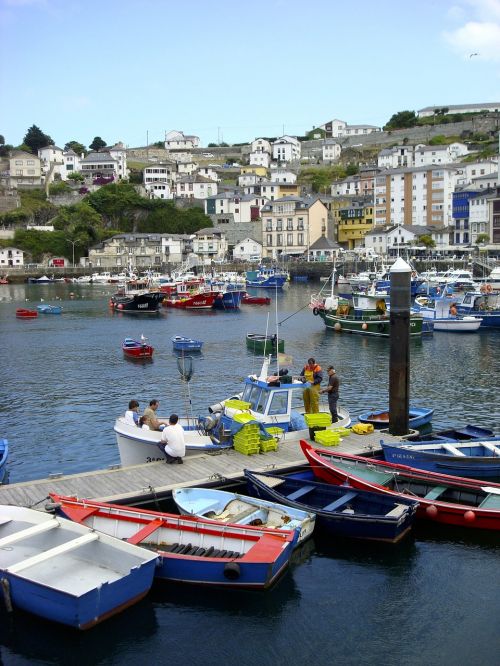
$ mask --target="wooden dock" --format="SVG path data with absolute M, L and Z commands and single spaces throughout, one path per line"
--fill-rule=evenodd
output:
M 184 465 L 168 465 L 163 462 L 148 463 L 123 468 L 119 466 L 107 469 L 71 475 L 52 476 L 48 478 L 0 486 L 0 504 L 14 505 L 43 509 L 49 492 L 111 502 L 140 501 L 166 494 L 176 487 L 206 485 L 242 477 L 245 468 L 257 471 L 279 470 L 302 466 L 306 462 L 298 444 L 287 443 L 280 445 L 278 451 L 248 456 L 239 453 L 231 449 L 212 454 L 191 455 L 184 459 Z M 368 454 L 380 450 L 380 431 L 367 435 L 351 434 L 332 450 L 359 455 Z M 393 442 L 401 441 L 401 437 L 394 437 L 384 433 L 384 441 Z

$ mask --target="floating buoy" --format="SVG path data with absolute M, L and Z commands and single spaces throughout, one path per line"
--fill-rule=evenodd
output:
M 366 322 L 365 321 L 362 325 L 362 329 L 365 330 L 369 327 L 368 326 Z
M 341 331 L 341 324 L 338 322 L 336 322 L 334 326 L 334 330 L 337 331 Z
M 464 516 L 464 520 L 467 522 L 472 522 L 475 520 L 476 516 L 474 512 L 470 510 L 469 510 L 465 512 Z
M 435 505 L 431 505 L 426 508 L 426 512 L 429 517 L 434 518 L 437 516 L 438 512 L 438 510 L 436 506 Z
M 121 304 L 117 304 L 119 305 L 117 306 L 119 310 L 122 310 L 123 308 L 123 304 L 119 303 Z

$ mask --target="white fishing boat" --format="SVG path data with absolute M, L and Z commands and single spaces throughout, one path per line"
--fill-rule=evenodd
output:
M 457 304 L 447 294 L 445 290 L 440 298 L 433 300 L 427 297 L 417 297 L 415 300 L 414 310 L 423 316 L 424 320 L 433 322 L 433 331 L 440 331 L 458 333 L 472 333 L 478 331 L 482 322 L 482 318 L 473 316 L 461 315 L 457 313 Z
M 243 390 L 227 399 L 208 407 L 207 415 L 196 418 L 183 416 L 179 420 L 185 431 L 186 455 L 204 452 L 210 453 L 233 446 L 233 437 L 243 425 L 235 421 L 233 416 L 245 411 L 254 423 L 258 424 L 263 436 L 266 432 L 266 428 L 278 428 L 280 432 L 279 444 L 297 443 L 302 439 L 309 439 L 309 429 L 305 423 L 302 396 L 303 390 L 310 385 L 297 378 L 289 376 L 269 375 L 269 359 L 264 359 L 260 375 L 249 375 L 244 381 Z M 142 429 L 127 422 L 124 416 L 116 419 L 114 427 L 121 463 L 125 466 L 163 460 L 164 457 L 158 446 L 162 432 Z M 339 406 L 338 411 L 340 419 L 330 428 L 348 427 L 351 422 L 349 411 Z M 329 413 L 327 406 L 322 409 Z

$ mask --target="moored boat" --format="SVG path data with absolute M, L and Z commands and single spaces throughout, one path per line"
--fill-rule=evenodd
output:
M 466 292 L 461 299 L 456 299 L 456 307 L 457 311 L 460 316 L 473 316 L 481 319 L 481 328 L 500 328 L 500 291 L 496 291 L 488 284 L 483 284 L 479 290 Z
M 57 305 L 45 304 L 41 304 L 36 306 L 39 313 L 46 314 L 61 314 L 62 312 L 62 306 Z
M 246 271 L 246 283 L 247 287 L 253 287 L 273 289 L 281 289 L 284 285 L 288 278 L 288 273 L 278 268 L 272 267 L 267 268 L 263 266 L 259 266 L 257 270 Z
M 173 349 L 177 351 L 201 351 L 203 345 L 203 341 L 197 340 L 190 338 L 182 336 L 177 335 L 172 338 Z
M 205 310 L 212 309 L 217 294 L 213 292 L 201 292 L 189 296 L 177 297 L 176 296 L 164 298 L 163 304 L 165 307 L 169 307 L 183 309 L 188 309 Z
M 22 507 L 2 505 L 0 509 L 0 568 L 4 598 L 14 606 L 49 620 L 80 629 L 87 629 L 130 606 L 145 596 L 151 587 L 155 571 L 156 554 L 67 520 L 39 511 Z
M 239 588 L 264 589 L 272 585 L 286 569 L 298 536 L 295 530 L 285 531 L 258 528 L 254 526 L 230 525 L 192 516 L 185 516 L 97 502 L 50 494 L 51 498 L 62 515 L 101 533 L 112 535 L 118 539 L 153 550 L 159 556 L 159 564 L 155 572 L 156 578 L 178 582 Z
M 390 416 L 388 409 L 363 413 L 358 416 L 358 420 L 362 423 L 369 423 L 373 425 L 375 429 L 388 428 Z M 434 410 L 435 409 L 425 408 L 409 407 L 409 428 L 413 429 L 421 427 L 427 424 L 431 421 Z
M 500 479 L 500 438 L 485 441 L 473 440 L 466 442 L 455 442 L 409 443 L 403 442 L 398 445 L 391 444 L 381 441 L 382 450 L 386 461 L 409 466 L 417 469 L 457 476 L 480 479 Z
M 458 315 L 457 303 L 450 299 L 446 289 L 440 297 L 433 300 L 424 296 L 416 298 L 412 310 L 423 316 L 425 321 L 430 320 L 433 324 L 433 330 L 440 331 L 458 333 L 470 333 L 478 331 L 482 323 L 482 318 L 466 315 Z
M 138 291 L 120 291 L 110 297 L 109 306 L 115 311 L 131 314 L 158 314 L 160 305 L 164 298 L 164 294 L 159 291 L 140 290 Z
M 448 428 L 436 431 L 432 431 L 426 434 L 412 434 L 403 438 L 408 442 L 412 442 L 431 443 L 437 441 L 452 441 L 487 440 L 495 438 L 495 434 L 493 430 L 476 425 L 466 424 L 468 425 L 452 428 Z
M 271 354 L 276 355 L 277 352 L 284 352 L 285 346 L 285 340 L 274 335 L 268 335 L 252 333 L 248 333 L 246 336 L 246 344 L 249 349 L 263 355 Z
M 308 442 L 301 441 L 300 446 L 316 477 L 320 480 L 339 485 L 348 484 L 354 488 L 373 491 L 398 498 L 411 498 L 418 501 L 417 518 L 455 526 L 500 531 L 500 484 L 489 482 L 487 486 L 480 480 L 422 471 L 403 465 L 379 461 L 367 458 L 313 448 Z
M 172 496 L 181 514 L 193 515 L 226 523 L 248 525 L 257 525 L 264 528 L 269 528 L 287 531 L 293 529 L 298 532 L 298 539 L 297 543 L 301 543 L 312 535 L 315 522 L 315 514 L 278 503 L 274 501 L 269 501 L 256 497 L 252 497 L 222 490 L 207 488 L 177 488 L 172 491 Z
M 242 304 L 255 305 L 268 305 L 272 302 L 270 297 L 261 297 L 249 295 L 246 291 L 241 300 Z
M 8 440 L 4 438 L 0 438 L 0 484 L 4 481 L 6 474 L 7 469 L 6 468 L 6 464 L 8 459 L 9 451 Z
M 20 308 L 16 309 L 16 318 L 25 319 L 32 319 L 38 317 L 38 311 L 36 310 L 32 310 L 23 308 Z
M 318 528 L 332 535 L 354 538 L 383 541 L 394 543 L 400 540 L 411 528 L 416 512 L 417 502 L 409 498 L 395 500 L 376 493 L 356 490 L 350 487 L 321 483 L 308 479 L 298 478 L 270 473 L 245 471 L 246 479 L 252 493 L 259 497 L 315 513 Z
M 132 358 L 150 358 L 153 356 L 154 348 L 150 345 L 146 343 L 146 338 L 141 335 L 141 339 L 138 341 L 131 338 L 125 338 L 122 344 L 122 350 L 125 356 Z

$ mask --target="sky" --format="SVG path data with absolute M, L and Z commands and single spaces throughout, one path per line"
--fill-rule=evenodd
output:
M 0 0 L 0 133 L 8 144 L 18 145 L 34 123 L 60 147 L 73 140 L 88 146 L 99 135 L 109 146 L 121 140 L 129 148 L 164 140 L 166 131 L 177 130 L 200 137 L 202 147 L 211 142 L 237 143 L 286 134 L 300 135 L 334 118 L 352 124 L 384 125 L 395 112 L 429 106 L 500 101 L 500 0 L 307 0 L 254 0 L 250 2 L 231 0 Z

